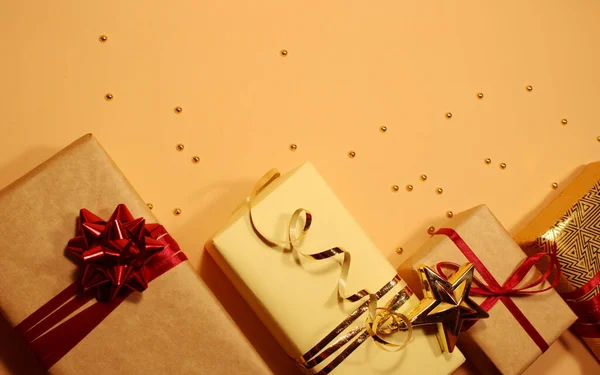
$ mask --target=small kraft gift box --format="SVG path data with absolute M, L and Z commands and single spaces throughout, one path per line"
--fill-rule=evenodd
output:
M 577 318 L 554 289 L 549 273 L 541 274 L 534 266 L 543 258 L 552 258 L 556 267 L 556 259 L 542 253 L 527 257 L 505 229 L 485 205 L 481 205 L 455 215 L 444 223 L 445 227 L 440 228 L 414 255 L 401 266 L 400 273 L 415 289 L 419 282 L 415 276 L 415 270 L 422 264 L 436 269 L 443 275 L 449 276 L 458 265 L 468 262 L 474 265 L 474 280 L 470 290 L 471 298 L 489 313 L 489 318 L 470 324 L 465 324 L 457 345 L 471 362 L 484 374 L 519 374 L 526 370 Z
M 87 134 L 0 192 L 0 312 L 24 339 L 43 367 L 51 374 L 151 374 L 269 373 L 268 369 L 189 264 L 175 241 L 157 221 L 145 204 L 94 137 Z
M 308 163 L 282 176 L 273 171 L 260 180 L 250 197 L 233 215 L 230 221 L 206 244 L 209 252 L 288 354 L 305 373 L 366 374 L 450 374 L 465 361 L 461 352 L 443 353 L 434 333 L 423 329 L 412 329 L 413 337 L 404 349 L 394 352 L 385 351 L 390 347 L 380 342 L 377 329 L 371 329 L 370 301 L 365 292 L 354 302 L 342 299 L 345 289 L 349 293 L 370 291 L 379 308 L 387 307 L 383 314 L 397 318 L 419 305 L 419 300 L 398 276 L 396 271 L 352 217 L 312 164 Z M 401 348 L 408 332 L 397 332 L 395 342 Z

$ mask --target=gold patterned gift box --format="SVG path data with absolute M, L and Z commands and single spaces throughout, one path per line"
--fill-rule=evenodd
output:
M 413 339 L 402 351 L 388 352 L 378 347 L 365 329 L 367 315 L 364 300 L 354 303 L 337 300 L 336 291 L 340 275 L 340 255 L 321 260 L 307 259 L 297 254 L 269 244 L 260 238 L 255 228 L 270 239 L 285 239 L 289 221 L 298 208 L 310 210 L 311 228 L 296 246 L 305 253 L 315 253 L 337 247 L 344 248 L 352 256 L 346 287 L 350 293 L 363 289 L 378 292 L 379 306 L 383 306 L 394 297 L 401 296 L 403 304 L 397 311 L 405 314 L 418 305 L 419 301 L 398 277 L 396 271 L 364 232 L 311 164 L 307 164 L 273 181 L 253 199 L 252 223 L 247 205 L 243 205 L 207 245 L 207 249 L 288 354 L 308 373 L 325 373 L 333 369 L 333 373 L 346 374 L 449 374 L 463 363 L 464 359 L 460 351 L 442 353 L 435 334 L 418 328 L 413 331 Z M 337 342 L 346 343 L 332 354 L 327 348 Z M 311 366 L 323 359 L 320 364 Z
M 147 291 L 130 294 L 86 336 L 60 359 L 55 355 L 67 337 L 89 326 L 89 320 L 80 325 L 70 324 L 111 303 L 91 300 L 56 325 L 49 324 L 45 333 L 39 329 L 47 320 L 35 325 L 29 324 L 42 306 L 47 306 L 49 319 L 84 295 L 80 294 L 57 309 L 46 304 L 50 301 L 55 301 L 69 285 L 79 285 L 79 263 L 65 256 L 65 248 L 74 249 L 77 241 L 69 242 L 75 235 L 75 227 L 81 208 L 86 208 L 106 220 L 117 205 L 124 203 L 135 218 L 145 218 L 148 228 L 158 221 L 94 137 L 87 134 L 0 192 L 0 312 L 17 331 L 26 325 L 34 328 L 21 330 L 33 352 L 46 353 L 38 358 L 52 374 L 128 374 L 269 373 L 268 369 L 186 260 L 150 282 Z M 91 213 L 83 213 L 82 218 L 87 217 L 87 235 L 103 226 Z M 115 232 L 135 231 L 132 227 L 109 220 L 105 228 L 121 228 Z M 170 239 L 171 249 L 178 252 L 178 246 Z M 161 240 L 171 237 L 163 233 L 156 239 Z M 124 209 L 120 209 L 121 216 L 127 216 Z M 61 329 L 59 337 L 53 334 Z M 37 330 L 36 337 L 30 335 Z
M 524 262 L 527 257 L 505 229 L 486 206 L 482 205 L 454 215 L 443 224 L 447 227 L 438 229 L 429 241 L 401 266 L 400 273 L 411 287 L 418 288 L 419 282 L 415 271 L 421 264 L 444 270 L 447 263 L 461 264 L 468 261 L 474 264 L 476 281 L 471 287 L 471 298 L 488 312 L 490 318 L 463 326 L 464 330 L 458 341 L 458 346 L 464 353 L 468 361 L 472 363 L 484 374 L 519 374 L 526 370 L 577 318 L 547 280 L 537 285 L 531 284 L 543 277 L 536 269 L 533 262 Z M 452 270 L 445 270 L 448 275 Z
M 561 281 L 557 289 L 580 319 L 572 327 L 586 343 L 595 356 L 600 360 L 600 162 L 588 164 L 566 189 L 515 237 L 517 241 L 526 252 L 544 251 L 548 252 L 556 250 L 562 273 Z

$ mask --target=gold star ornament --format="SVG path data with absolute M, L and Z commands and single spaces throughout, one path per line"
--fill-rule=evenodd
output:
M 413 327 L 434 324 L 438 327 L 437 337 L 443 352 L 452 352 L 455 346 L 464 321 L 488 318 L 489 316 L 478 304 L 471 300 L 469 294 L 473 278 L 474 270 L 473 264 L 467 262 L 447 280 L 442 277 L 429 267 L 424 265 L 418 266 L 418 272 L 422 285 L 424 296 L 419 305 L 408 315 Z

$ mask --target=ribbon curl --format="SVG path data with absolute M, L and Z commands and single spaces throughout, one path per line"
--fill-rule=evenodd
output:
M 471 295 L 488 297 L 480 304 L 481 308 L 487 312 L 499 301 L 503 303 L 543 353 L 550 347 L 540 334 L 513 301 L 511 297 L 541 293 L 554 288 L 558 283 L 561 271 L 556 252 L 556 248 L 549 254 L 545 252 L 534 254 L 526 258 L 507 279 L 501 286 L 483 263 L 457 232 L 449 228 L 441 228 L 435 234 L 442 234 L 450 238 L 462 253 L 474 266 L 484 281 L 474 277 L 473 281 L 478 287 L 471 287 Z M 531 269 L 545 256 L 550 256 L 550 267 L 535 280 L 519 287 Z M 454 270 L 458 270 L 458 265 L 451 262 L 441 262 L 436 265 L 438 273 L 447 279 L 448 275 L 444 274 L 444 267 Z M 553 270 L 557 271 L 556 276 L 547 288 L 540 289 L 531 289 L 548 280 Z M 463 330 L 470 328 L 475 322 L 463 326 Z
M 352 313 L 351 317 L 359 311 L 364 312 L 364 306 L 368 311 L 365 325 L 368 336 L 360 336 L 356 343 L 361 344 L 369 335 L 373 338 L 376 345 L 387 351 L 398 351 L 407 346 L 412 337 L 412 326 L 409 319 L 404 315 L 392 310 L 390 304 L 385 307 L 378 307 L 378 300 L 382 295 L 381 290 L 376 293 L 363 289 L 351 294 L 347 294 L 347 282 L 352 258 L 351 253 L 340 247 L 335 247 L 315 253 L 304 253 L 295 246 L 310 230 L 313 220 L 312 214 L 308 209 L 300 208 L 294 211 L 287 225 L 287 240 L 283 241 L 271 239 L 260 230 L 256 224 L 252 211 L 256 196 L 281 175 L 276 169 L 272 169 L 263 176 L 256 184 L 247 201 L 250 223 L 257 236 L 268 245 L 272 247 L 278 246 L 286 250 L 291 251 L 305 258 L 318 261 L 342 255 L 340 275 L 337 284 L 337 294 L 339 299 L 351 302 L 358 302 L 368 297 L 368 301 Z M 352 338 L 362 330 L 353 330 L 326 350 L 319 360 L 310 364 L 310 368 L 317 364 Z M 400 344 L 387 341 L 384 337 L 398 331 L 407 331 L 406 339 Z M 319 344 L 304 356 L 302 360 L 307 360 L 315 354 L 316 348 L 321 349 Z M 333 367 L 329 366 L 320 373 L 329 373 L 337 363 Z M 338 331 L 336 335 L 340 333 L 342 324 L 331 333 Z M 300 223 L 303 215 L 304 219 L 304 224 Z

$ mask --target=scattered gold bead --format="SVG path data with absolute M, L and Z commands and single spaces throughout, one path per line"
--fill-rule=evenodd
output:
M 392 188 L 393 191 L 395 192 L 399 191 L 399 186 L 397 185 L 393 185 Z
M 553 184 L 552 182 L 552 187 L 553 189 L 557 189 L 558 187 L 558 183 L 554 182 Z
M 436 230 L 437 229 L 433 226 L 430 226 L 427 231 L 428 231 L 429 234 L 434 234 Z
M 447 112 L 445 116 L 447 116 L 445 117 L 449 119 L 452 118 L 452 113 L 448 112 L 448 114 Z
M 422 174 L 420 177 L 421 181 L 426 181 L 428 177 L 426 176 L 428 175 Z
M 153 205 L 152 203 L 147 203 L 147 207 L 151 210 L 152 210 L 154 206 Z
M 568 123 L 567 119 L 565 118 L 564 117 L 561 121 L 562 124 L 565 125 Z
M 487 158 L 484 160 L 486 164 L 491 164 L 492 161 L 491 158 Z
M 597 139 L 598 142 L 600 142 L 600 136 L 598 136 Z
M 406 186 L 406 190 L 410 192 L 411 191 L 412 191 L 414 187 L 412 186 L 414 185 L 409 184 L 407 185 Z
M 441 194 L 443 193 L 443 189 L 441 188 L 437 188 L 436 191 L 437 194 Z
M 530 85 L 526 86 L 526 88 L 527 91 L 532 91 L 533 89 L 534 88 Z
M 484 95 L 483 93 L 477 93 L 477 98 L 482 99 L 483 99 Z
M 200 161 L 200 157 L 199 156 L 195 156 L 192 158 L 192 162 L 196 164 L 197 163 Z
M 357 154 L 353 151 L 350 151 L 348 154 L 349 158 L 354 158 L 356 155 Z
M 291 144 L 289 147 L 291 151 L 295 151 L 297 149 L 297 145 L 295 144 Z
M 109 93 L 108 92 L 105 96 L 105 100 L 110 101 L 114 98 L 113 94 Z
M 388 130 L 386 126 L 381 126 L 380 129 L 380 131 L 384 133 Z
M 183 111 L 182 107 L 178 106 L 174 108 L 174 112 L 178 114 L 179 114 Z
M 102 43 L 103 43 L 107 42 L 108 38 L 106 35 L 102 35 L 99 37 L 99 41 Z
M 452 211 L 448 211 L 447 210 L 446 215 L 448 218 L 452 218 L 454 214 L 453 213 Z
M 176 147 L 176 149 L 179 151 L 183 151 L 185 146 L 184 145 L 180 143 L 181 144 L 177 144 Z
M 286 56 L 288 55 L 288 51 L 284 49 L 283 48 L 280 52 L 281 56 Z
M 175 208 L 173 211 L 173 213 L 175 216 L 179 216 L 182 212 L 183 211 L 179 208 Z
M 398 254 L 402 254 L 404 250 L 403 249 L 402 247 L 398 247 L 396 250 L 397 255 Z
M 506 163 L 501 163 L 500 166 L 501 169 L 506 169 L 507 166 Z

